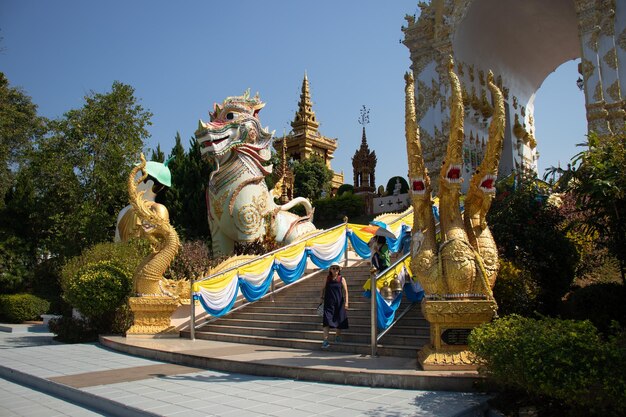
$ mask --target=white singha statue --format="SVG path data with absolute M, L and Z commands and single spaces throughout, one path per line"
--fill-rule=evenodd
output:
M 272 166 L 269 162 L 271 155 L 269 147 L 274 133 L 262 127 L 257 114 L 265 105 L 257 95 L 251 98 L 247 90 L 243 96 L 227 97 L 221 105 L 215 104 L 214 111 L 210 113 L 210 121 L 206 123 L 200 121 L 195 136 L 203 155 L 212 162 L 213 167 L 207 192 L 208 217 L 214 252 L 227 255 L 233 253 L 235 242 L 248 243 L 264 239 L 268 231 L 277 243 L 288 244 L 315 230 L 312 220 L 314 210 L 307 198 L 299 197 L 283 205 L 277 205 L 274 201 L 274 197 L 279 195 L 268 190 L 264 178 L 272 172 Z M 306 208 L 306 215 L 301 217 L 286 211 L 300 203 Z

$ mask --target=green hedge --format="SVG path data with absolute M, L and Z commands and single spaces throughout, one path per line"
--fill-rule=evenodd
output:
M 96 319 L 113 312 L 123 305 L 131 293 L 133 284 L 131 275 L 129 271 L 120 267 L 112 261 L 99 261 L 85 266 L 78 271 L 66 284 L 65 298 L 70 304 L 78 309 L 82 314 L 90 319 Z
M 470 349 L 476 354 L 481 365 L 480 371 L 504 387 L 525 392 L 532 396 L 553 398 L 574 409 L 582 409 L 589 414 L 614 415 L 623 415 L 626 411 L 626 346 L 623 335 L 605 340 L 589 321 L 577 321 L 548 318 L 538 320 L 512 315 L 481 326 L 473 330 L 469 339 Z
M 50 304 L 48 301 L 31 294 L 12 294 L 8 295 L 0 295 L 0 320 L 12 323 L 19 323 L 31 320 L 40 320 L 40 315 L 44 314 L 48 311 Z

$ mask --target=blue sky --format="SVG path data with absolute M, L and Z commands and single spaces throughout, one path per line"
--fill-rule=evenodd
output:
M 307 72 L 311 87 L 312 98 L 322 134 L 340 140 L 332 165 L 335 171 L 344 171 L 347 184 L 353 182 L 351 158 L 360 145 L 362 128 L 358 123 L 360 107 L 365 104 L 370 110 L 370 124 L 366 127 L 369 147 L 377 154 L 376 183 L 383 186 L 392 175 L 406 176 L 407 162 L 404 135 L 404 73 L 410 67 L 409 50 L 400 43 L 404 15 L 419 13 L 416 0 L 377 1 L 373 0 L 319 0 L 312 2 L 279 0 L 189 1 L 48 1 L 0 0 L 0 67 L 12 85 L 21 87 L 39 107 L 40 114 L 52 118 L 60 117 L 68 110 L 82 106 L 84 96 L 91 91 L 107 92 L 115 80 L 132 85 L 142 105 L 154 114 L 147 147 L 154 148 L 159 143 L 166 154 L 172 149 L 176 132 L 180 132 L 186 147 L 200 119 L 206 120 L 214 102 L 221 102 L 226 96 L 239 95 L 249 88 L 267 103 L 260 115 L 263 124 L 280 135 L 289 129 L 297 107 L 303 75 Z M 540 153 L 539 170 L 561 162 L 563 166 L 578 149 L 574 145 L 583 141 L 586 130 L 583 93 L 576 88 L 576 63 L 572 61 L 563 65 L 544 82 L 535 101 L 536 136 Z

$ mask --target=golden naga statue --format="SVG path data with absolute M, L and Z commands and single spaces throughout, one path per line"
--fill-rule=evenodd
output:
M 146 165 L 145 157 L 141 153 L 141 163 L 134 168 L 129 175 L 127 183 L 129 197 L 132 208 L 141 222 L 140 237 L 147 238 L 151 244 L 152 252 L 144 259 L 135 272 L 135 291 L 138 296 L 155 296 L 180 295 L 171 293 L 165 288 L 169 287 L 176 293 L 180 293 L 183 288 L 171 288 L 172 283 L 166 280 L 163 275 L 178 252 L 180 244 L 178 234 L 169 221 L 169 214 L 166 207 L 158 203 L 143 198 L 145 190 L 138 190 L 138 186 L 147 178 L 148 174 L 145 169 Z M 184 285 L 187 281 L 180 281 L 176 287 Z M 140 170 L 142 174 L 139 179 L 134 180 Z
M 437 242 L 434 216 L 432 210 L 431 182 L 424 162 L 416 117 L 414 97 L 414 81 L 412 73 L 405 74 L 406 114 L 405 124 L 411 186 L 411 197 L 414 210 L 414 219 L 411 270 L 428 295 L 438 298 L 493 298 L 492 291 L 498 271 L 498 257 L 496 245 L 485 219 L 495 193 L 495 184 L 504 136 L 505 118 L 503 96 L 493 79 L 493 74 L 489 72 L 487 79 L 494 103 L 492 120 L 489 129 L 489 138 L 484 158 L 471 179 L 465 202 L 465 214 L 460 211 L 460 193 L 462 178 L 464 131 L 464 113 L 462 95 L 459 79 L 453 71 L 453 62 L 451 57 L 448 64 L 448 74 L 451 86 L 450 134 L 445 159 L 442 164 L 439 179 L 440 243 Z

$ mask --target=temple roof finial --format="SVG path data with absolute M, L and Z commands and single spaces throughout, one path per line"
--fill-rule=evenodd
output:
M 300 100 L 298 104 L 298 108 L 294 120 L 291 124 L 294 132 L 298 132 L 308 131 L 312 134 L 317 134 L 319 123 L 317 122 L 315 113 L 312 108 L 312 104 L 308 79 L 306 71 L 305 71 L 301 89 Z

